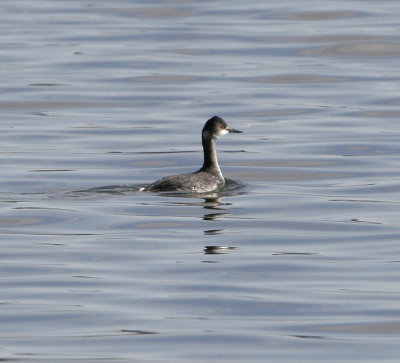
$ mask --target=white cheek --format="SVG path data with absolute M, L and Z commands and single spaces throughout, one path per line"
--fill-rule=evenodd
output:
M 226 129 L 221 129 L 220 131 L 220 135 L 225 135 L 229 133 L 230 132 Z

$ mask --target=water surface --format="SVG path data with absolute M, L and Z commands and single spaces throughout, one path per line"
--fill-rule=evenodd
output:
M 399 214 L 399 106 L 400 102 L 398 21 L 400 14 L 396 2 L 346 1 L 304 2 L 260 2 L 122 1 L 2 1 L 1 28 L 0 162 L 2 167 L 0 182 L 0 361 L 81 362 L 312 362 L 396 362 L 399 356 Z M 219 162 L 229 185 L 221 192 L 202 195 L 141 193 L 138 188 L 166 175 L 197 170 L 202 162 L 200 132 L 204 122 L 216 113 L 245 133 L 227 136 L 218 140 Z

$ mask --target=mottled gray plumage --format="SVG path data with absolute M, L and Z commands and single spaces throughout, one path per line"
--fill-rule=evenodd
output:
M 197 172 L 185 174 L 167 176 L 154 182 L 154 183 L 145 188 L 146 191 L 173 191 L 196 192 L 207 192 L 214 191 L 220 188 L 224 185 L 225 181 L 218 164 L 215 142 L 219 137 L 228 133 L 240 133 L 241 131 L 230 128 L 221 117 L 215 116 L 207 121 L 202 131 L 202 141 L 204 156 L 204 161 L 203 165 Z

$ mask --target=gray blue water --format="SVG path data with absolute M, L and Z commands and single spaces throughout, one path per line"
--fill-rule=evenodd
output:
M 400 7 L 397 1 L 213 1 L 100 1 L 2 0 L 0 14 L 0 292 L 0 361 L 29 362 L 398 362 L 400 358 L 400 193 L 400 66 Z M 245 133 L 225 136 L 218 141 L 219 163 L 228 183 L 223 192 L 204 195 L 157 194 L 138 192 L 138 188 L 166 175 L 197 170 L 202 162 L 200 131 L 206 119 L 216 114 Z

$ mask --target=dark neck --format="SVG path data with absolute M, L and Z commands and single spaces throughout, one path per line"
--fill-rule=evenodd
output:
M 208 139 L 203 138 L 202 141 L 204 156 L 204 162 L 202 168 L 199 170 L 202 171 L 215 172 L 216 174 L 220 174 L 220 171 L 217 159 L 216 150 L 216 146 L 215 139 Z

